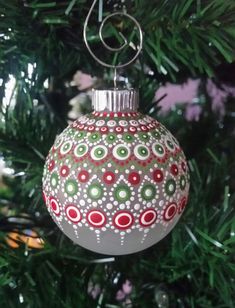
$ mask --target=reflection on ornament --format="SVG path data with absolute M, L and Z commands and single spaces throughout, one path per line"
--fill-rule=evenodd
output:
M 26 244 L 28 246 L 27 247 L 35 249 L 42 249 L 44 246 L 44 242 L 42 238 L 40 238 L 36 232 L 32 230 L 22 230 L 20 234 L 18 230 L 14 230 L 16 231 L 9 232 L 6 237 L 6 241 L 8 245 L 12 248 L 18 248 L 20 247 L 20 243 Z
M 189 174 L 185 157 L 177 141 L 173 136 L 164 126 L 154 119 L 136 111 L 136 99 L 132 92 L 127 90 L 114 90 L 105 100 L 102 91 L 95 91 L 95 97 L 102 106 L 106 106 L 104 111 L 97 111 L 81 117 L 69 126 L 59 135 L 50 151 L 45 164 L 43 179 L 43 196 L 49 212 L 60 229 L 75 242 L 84 247 L 100 253 L 115 255 L 127 254 L 140 251 L 155 244 L 168 234 L 178 221 L 187 203 L 189 186 Z M 111 111 L 110 104 L 116 94 L 121 105 L 116 105 L 120 111 Z M 99 108 L 95 100 L 95 106 Z

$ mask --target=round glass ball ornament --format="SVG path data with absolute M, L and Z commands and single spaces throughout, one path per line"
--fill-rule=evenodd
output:
M 43 194 L 47 209 L 58 226 L 68 237 L 76 243 L 88 249 L 99 253 L 111 255 L 121 255 L 133 253 L 146 249 L 159 241 L 169 233 L 178 221 L 187 203 L 189 187 L 189 174 L 185 156 L 174 136 L 160 123 L 154 119 L 137 111 L 138 105 L 138 96 L 136 91 L 132 90 L 93 90 L 93 102 L 94 112 L 81 117 L 66 128 L 56 139 L 46 159 L 43 177 Z

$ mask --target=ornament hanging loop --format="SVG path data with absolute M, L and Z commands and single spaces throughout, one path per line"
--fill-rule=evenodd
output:
M 135 49 L 137 50 L 135 54 L 129 61 L 122 64 L 113 65 L 105 62 L 98 58 L 91 49 L 87 39 L 87 29 L 90 16 L 98 0 L 94 0 L 86 18 L 84 25 L 83 34 L 84 40 L 87 48 L 93 58 L 100 64 L 106 67 L 114 69 L 114 85 L 116 82 L 115 78 L 117 77 L 116 69 L 125 67 L 129 65 L 135 61 L 139 55 L 142 49 L 143 43 L 143 33 L 140 25 L 136 19 L 132 16 L 126 13 L 122 12 L 115 12 L 105 17 L 99 28 L 99 37 L 104 47 L 108 50 L 112 52 L 117 52 L 122 51 L 127 45 L 128 47 L 128 42 L 127 40 L 122 33 L 119 32 L 119 34 L 123 40 L 123 44 L 119 47 L 115 48 L 108 45 L 104 40 L 102 32 L 105 24 L 109 19 L 115 16 L 123 16 L 128 18 L 133 21 L 139 33 L 139 41 L 140 39 L 139 46 Z

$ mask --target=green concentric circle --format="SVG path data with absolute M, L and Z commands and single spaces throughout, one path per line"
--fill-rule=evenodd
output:
M 74 151 L 74 155 L 79 158 L 83 157 L 88 151 L 88 146 L 84 143 L 80 143 L 82 144 L 78 144 L 75 148 Z
M 176 184 L 175 180 L 171 179 L 170 179 L 166 181 L 165 186 L 165 191 L 168 196 L 172 196 L 175 193 L 176 189 Z
M 94 183 L 96 184 L 92 184 L 88 187 L 88 191 L 87 192 L 89 197 L 93 200 L 97 200 L 101 198 L 102 198 L 103 194 L 103 190 L 101 185 L 98 183 Z
M 120 202 L 125 202 L 129 200 L 131 196 L 131 192 L 129 187 L 126 185 L 120 185 L 115 189 L 114 193 L 116 200 Z
M 98 133 L 92 133 L 88 138 L 89 142 L 93 143 L 99 141 L 101 139 L 101 135 Z
M 154 185 L 150 184 L 146 184 L 146 186 L 145 184 L 141 190 L 141 195 L 144 200 L 149 201 L 154 199 L 156 195 L 156 189 Z
M 59 182 L 59 178 L 57 174 L 58 173 L 52 173 L 50 180 L 50 183 L 52 188 L 56 188 L 57 187 Z
M 117 138 L 116 134 L 111 133 L 107 135 L 106 139 L 105 139 L 107 143 L 112 144 L 117 140 Z
M 68 195 L 72 196 L 76 194 L 78 190 L 78 188 L 76 180 L 74 180 L 70 179 L 66 181 L 65 184 L 65 191 Z
M 183 175 L 181 175 L 180 180 L 180 186 L 181 190 L 184 190 L 186 186 L 186 177 Z

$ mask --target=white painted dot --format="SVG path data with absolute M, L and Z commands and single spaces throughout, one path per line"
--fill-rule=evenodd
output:
M 73 186 L 74 185 L 70 184 L 67 186 L 67 190 L 70 192 L 74 191 L 73 190 Z
M 91 189 L 91 193 L 93 196 L 97 196 L 99 194 L 99 190 L 95 187 Z
M 119 207 L 121 209 L 125 209 L 125 205 L 124 204 L 120 204 Z
M 134 206 L 135 210 L 139 210 L 140 208 L 140 204 L 135 204 Z
M 119 197 L 122 198 L 126 198 L 127 194 L 127 192 L 123 190 L 119 191 Z
M 111 210 L 113 207 L 113 205 L 109 203 L 109 204 L 106 205 L 107 209 Z
M 152 190 L 150 189 L 146 189 L 145 191 L 145 195 L 148 197 L 150 197 L 152 194 Z
M 80 200 L 80 205 L 83 206 L 85 205 L 85 201 L 84 200 Z

